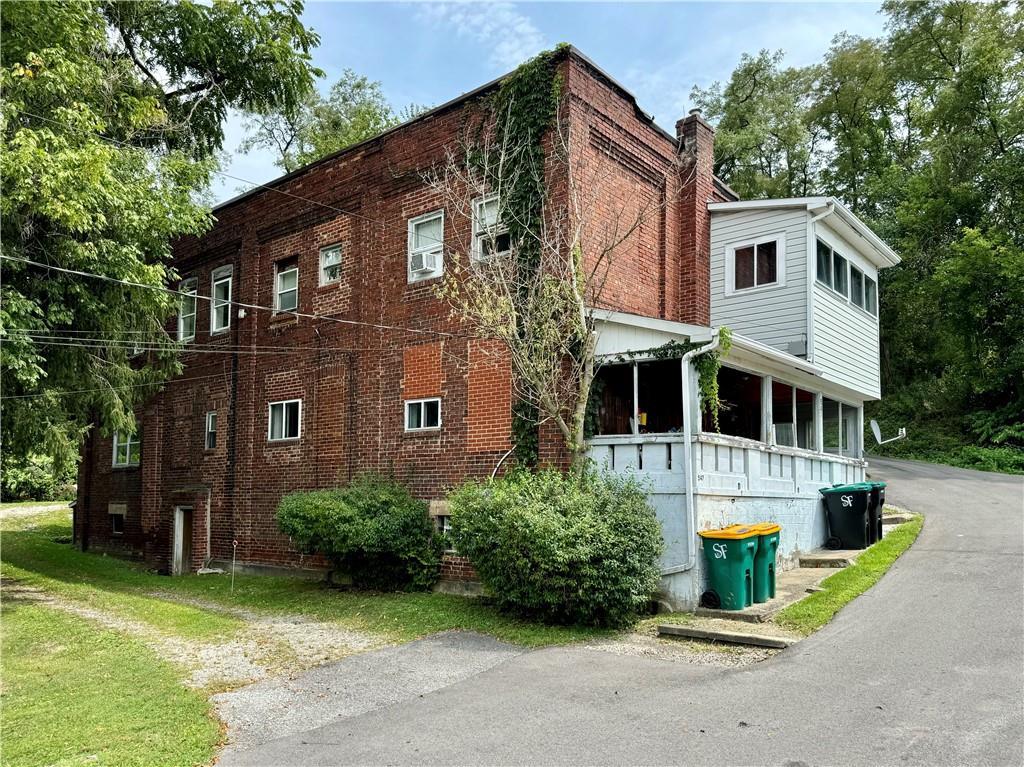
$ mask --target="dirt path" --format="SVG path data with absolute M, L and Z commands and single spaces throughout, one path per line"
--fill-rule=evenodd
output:
M 264 615 L 198 602 L 195 606 L 235 616 L 245 621 L 245 628 L 219 642 L 184 638 L 166 634 L 145 623 L 86 606 L 6 577 L 1 584 L 3 599 L 38 603 L 98 623 L 104 627 L 132 637 L 151 647 L 158 655 L 185 670 L 185 682 L 189 687 L 211 691 L 231 689 L 273 676 L 287 676 L 385 644 L 380 637 L 310 620 L 300 616 Z

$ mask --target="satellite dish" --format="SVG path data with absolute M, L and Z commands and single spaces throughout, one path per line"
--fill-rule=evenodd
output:
M 874 437 L 877 443 L 881 444 L 882 440 L 880 427 L 876 419 L 871 419 L 870 423 L 870 427 Z

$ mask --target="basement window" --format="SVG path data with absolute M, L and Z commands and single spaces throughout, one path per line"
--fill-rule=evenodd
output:
M 268 441 L 276 441 L 299 439 L 301 432 L 301 400 L 296 399 L 285 401 L 270 403 L 269 408 Z
M 108 504 L 108 515 L 110 520 L 111 530 L 111 534 L 119 536 L 124 534 L 126 511 L 126 504 L 114 503 Z
M 405 401 L 405 430 L 410 432 L 440 429 L 441 424 L 440 409 L 441 401 L 439 398 Z
M 140 462 L 140 455 L 141 445 L 139 433 L 124 433 L 116 431 L 113 437 L 113 466 L 118 467 L 138 466 Z

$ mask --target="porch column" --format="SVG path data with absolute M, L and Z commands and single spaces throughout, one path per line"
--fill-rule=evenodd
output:
M 638 365 L 634 362 L 632 367 L 633 377 L 633 426 L 632 433 L 635 435 L 639 434 L 639 421 L 638 417 L 639 413 L 638 402 Z
M 773 414 L 773 405 L 772 401 L 773 393 L 773 381 L 772 376 L 767 375 L 762 378 L 761 405 L 761 441 L 766 444 L 773 444 L 772 436 Z
M 856 434 L 855 439 L 857 440 L 854 453 L 857 458 L 864 459 L 864 450 L 863 446 L 864 440 L 864 407 L 862 405 L 856 408 L 857 415 L 856 422 Z
M 819 453 L 824 453 L 823 420 L 823 395 L 819 392 L 814 392 L 814 437 L 813 441 L 815 451 Z

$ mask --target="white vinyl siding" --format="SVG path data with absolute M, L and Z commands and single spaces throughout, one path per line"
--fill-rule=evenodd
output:
M 713 327 L 727 326 L 736 332 L 788 352 L 800 352 L 806 341 L 807 309 L 807 269 L 806 242 L 808 217 L 805 209 L 768 209 L 720 213 L 712 215 L 710 264 L 711 278 L 711 323 Z M 728 278 L 727 249 L 775 238 L 782 240 L 786 248 L 778 256 L 778 272 L 780 284 L 734 292 Z

